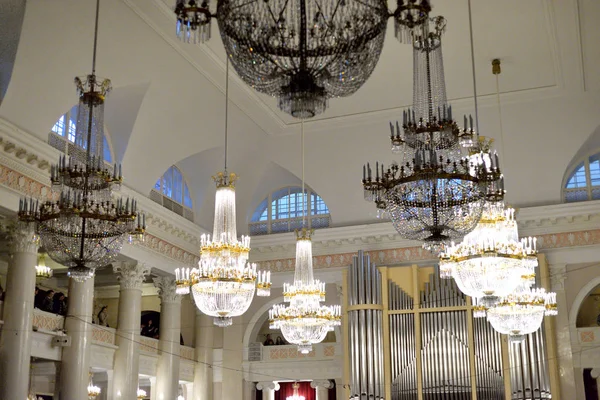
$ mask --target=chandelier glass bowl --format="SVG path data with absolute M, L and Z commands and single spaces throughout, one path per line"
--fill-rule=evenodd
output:
M 192 269 L 176 270 L 176 278 L 177 292 L 181 294 L 189 293 L 190 287 L 197 307 L 206 315 L 213 316 L 215 325 L 222 327 L 231 326 L 233 317 L 239 316 L 247 311 L 254 297 L 255 290 L 259 296 L 268 296 L 270 292 L 270 273 L 258 273 L 256 265 L 248 262 L 250 247 L 250 238 L 246 236 L 237 239 L 235 204 L 235 189 L 234 184 L 237 178 L 234 173 L 220 172 L 213 178 L 217 184 L 213 235 L 201 235 L 200 259 L 198 268 Z
M 495 305 L 487 309 L 487 318 L 494 329 L 500 333 L 508 335 L 510 342 L 517 343 L 523 341 L 526 337 L 526 335 L 534 332 L 541 327 L 544 316 L 552 316 L 557 315 L 556 294 L 547 292 L 543 289 L 527 289 L 527 290 L 509 295 L 503 298 Z
M 311 230 L 303 229 L 297 232 L 296 255 L 296 264 L 293 284 L 285 283 L 283 289 L 284 301 L 289 302 L 288 306 L 282 304 L 274 306 L 269 312 L 270 329 L 281 329 L 284 338 L 290 343 L 297 344 L 299 353 L 308 354 L 312 349 L 312 345 L 323 341 L 328 332 L 341 324 L 341 309 L 339 305 L 328 306 L 320 304 L 325 300 L 325 284 L 313 278 Z
M 519 241 L 517 224 L 514 217 L 514 209 L 504 207 L 504 202 L 486 202 L 484 208 L 482 216 L 475 230 L 465 236 L 462 242 L 458 244 L 451 243 L 440 256 L 440 273 L 443 278 L 453 277 L 458 287 L 464 294 L 478 299 L 482 304 L 490 306 L 503 297 L 513 293 L 522 282 L 534 276 L 537 263 L 537 257 L 536 238 L 524 238 Z

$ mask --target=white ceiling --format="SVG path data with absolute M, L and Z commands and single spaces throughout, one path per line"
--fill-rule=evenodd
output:
M 473 2 L 477 81 L 480 98 L 480 127 L 483 135 L 494 137 L 502 154 L 509 203 L 518 206 L 558 203 L 564 171 L 590 134 L 600 125 L 599 100 L 600 27 L 595 23 L 600 15 L 600 8 L 594 0 L 478 0 Z M 97 74 L 111 78 L 115 89 L 107 101 L 106 122 L 116 157 L 123 161 L 127 184 L 146 196 L 158 177 L 172 164 L 180 166 L 193 191 L 198 224 L 210 228 L 214 204 L 214 187 L 209 177 L 222 167 L 224 108 L 224 53 L 215 22 L 212 40 L 203 46 L 180 43 L 175 37 L 171 0 L 102 0 Z M 389 31 L 381 58 L 370 80 L 353 97 L 330 100 L 330 108 L 318 119 L 306 123 L 306 182 L 326 200 L 331 212 L 334 226 L 373 222 L 374 206 L 363 201 L 360 182 L 361 166 L 365 161 L 391 161 L 387 124 L 412 102 L 412 60 L 410 47 L 400 44 Z M 11 83 L 0 108 L 1 116 L 44 139 L 56 119 L 77 101 L 72 77 L 90 72 L 94 0 L 29 0 Z M 242 175 L 238 186 L 238 223 L 242 231 L 255 206 L 271 191 L 300 181 L 299 123 L 276 109 L 275 100 L 255 92 L 234 76 L 230 90 L 230 169 Z M 457 114 L 473 112 L 473 105 L 466 0 L 435 0 L 433 13 L 444 15 L 449 22 L 444 47 L 447 90 Z M 490 61 L 501 57 L 502 138 Z

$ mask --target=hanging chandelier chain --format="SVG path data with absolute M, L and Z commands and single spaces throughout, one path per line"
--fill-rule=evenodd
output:
M 479 136 L 479 129 L 478 106 L 476 76 L 475 58 L 474 47 L 473 25 L 472 20 L 472 13 L 471 0 L 468 0 L 468 6 L 469 28 L 470 38 L 471 58 L 473 77 L 474 106 L 476 135 Z
M 95 24 L 94 38 L 93 53 L 92 74 L 93 75 L 95 75 L 96 62 L 97 50 L 98 28 L 99 24 L 99 10 L 100 0 L 97 0 L 96 3 Z
M 502 113 L 500 93 L 499 80 L 499 76 L 501 72 L 500 67 L 500 59 L 496 59 L 492 61 L 494 67 L 497 62 L 497 69 L 493 67 L 493 74 L 495 75 L 496 81 L 496 94 L 498 110 L 499 119 L 500 135 L 500 147 L 503 158 L 505 156 L 504 145 L 503 127 L 502 118 Z
M 224 145 L 225 149 L 224 154 L 224 169 L 227 173 L 227 163 L 228 141 L 228 122 L 229 88 L 229 58 L 226 54 L 226 74 L 225 97 L 225 141 Z
M 305 122 L 301 121 L 301 148 L 302 170 L 302 206 L 303 218 L 302 222 L 303 228 L 305 228 L 306 223 L 307 203 L 308 199 L 305 199 L 305 159 L 304 154 L 305 150 L 304 141 L 305 143 L 304 132 L 304 123 Z

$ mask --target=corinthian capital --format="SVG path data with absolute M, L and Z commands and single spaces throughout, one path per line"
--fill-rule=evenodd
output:
M 33 223 L 16 222 L 10 226 L 9 231 L 11 246 L 11 253 L 17 253 L 21 252 L 26 253 L 37 253 L 39 245 L 39 239 L 35 231 L 35 227 Z
M 181 296 L 176 293 L 176 286 L 174 278 L 165 276 L 153 278 L 154 285 L 158 290 L 158 294 L 160 298 L 162 303 L 181 303 Z
M 113 270 L 117 275 L 117 279 L 119 280 L 121 289 L 141 289 L 143 283 L 145 278 L 150 272 L 151 268 L 147 264 L 134 262 L 117 262 L 113 264 Z

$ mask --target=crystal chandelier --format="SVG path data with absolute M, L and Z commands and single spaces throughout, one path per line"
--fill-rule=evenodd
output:
M 526 335 L 534 332 L 541 327 L 544 316 L 553 316 L 557 315 L 556 293 L 547 292 L 543 289 L 535 289 L 527 288 L 502 298 L 498 303 L 486 309 L 486 313 L 479 312 L 473 316 L 480 317 L 487 314 L 487 319 L 495 330 L 502 334 L 508 335 L 510 342 L 515 343 L 523 341 L 526 337 Z
M 414 71 L 413 109 L 403 112 L 403 123 L 390 124 L 392 152 L 401 154 L 402 161 L 386 167 L 376 162 L 374 172 L 368 163 L 363 168 L 363 184 L 365 200 L 374 202 L 378 210 L 391 218 L 394 227 L 403 238 L 425 242 L 424 247 L 439 252 L 443 246 L 453 240 L 459 240 L 474 229 L 480 219 L 485 200 L 501 200 L 504 195 L 503 181 L 497 157 L 485 157 L 472 119 L 465 116 L 462 130 L 453 119 L 452 107 L 447 104 L 443 66 L 441 36 L 445 29 L 444 17 L 436 17 L 427 22 L 414 37 L 413 49 Z
M 53 275 L 53 270 L 49 267 L 46 266 L 45 259 L 45 254 L 40 254 L 38 257 L 38 262 L 35 268 L 36 272 L 36 279 L 41 281 L 42 280 L 48 279 L 52 277 Z
M 51 167 L 51 180 L 53 188 L 60 193 L 57 200 L 40 203 L 31 199 L 20 200 L 18 215 L 21 221 L 35 223 L 42 246 L 54 261 L 69 268 L 68 275 L 76 280 L 82 281 L 94 276 L 94 271 L 111 263 L 120 252 L 126 235 L 130 238 L 144 236 L 145 222 L 137 208 L 137 203 L 134 199 L 113 198 L 113 189 L 119 187 L 123 181 L 120 165 L 107 166 L 104 160 L 104 106 L 105 98 L 111 87 L 110 80 L 98 78 L 95 74 L 98 27 L 99 0 L 97 0 L 94 39 L 92 73 L 85 78 L 75 78 L 79 99 L 75 139 L 76 149 L 67 156 L 61 155 L 58 164 Z
M 529 237 L 519 240 L 517 224 L 514 217 L 514 209 L 504 207 L 504 202 L 486 202 L 481 219 L 475 229 L 471 233 L 467 234 L 461 243 L 448 246 L 440 256 L 440 274 L 442 278 L 454 278 L 457 285 L 464 294 L 478 299 L 483 304 L 490 306 L 503 297 L 513 293 L 522 282 L 535 276 L 535 268 L 537 264 L 537 239 Z
M 199 265 L 197 269 L 176 269 L 176 278 L 177 292 L 181 294 L 189 293 L 190 287 L 197 307 L 205 314 L 214 317 L 214 324 L 221 327 L 231 326 L 233 317 L 242 315 L 249 307 L 256 291 L 258 296 L 270 296 L 270 273 L 258 273 L 256 265 L 248 262 L 250 247 L 250 237 L 244 236 L 237 238 L 236 219 L 235 188 L 236 174 L 227 172 L 227 139 L 229 63 L 227 60 L 226 76 L 225 143 L 225 170 L 212 177 L 217 185 L 215 204 L 215 213 L 212 237 L 205 234 L 201 236 Z
M 286 400 L 305 400 L 305 398 L 304 396 L 300 396 L 298 392 L 299 388 L 299 383 L 297 382 L 292 383 L 293 393 L 292 395 L 287 397 Z
M 139 400 L 143 400 L 147 395 L 146 391 L 143 390 L 139 388 L 137 390 L 137 399 Z
M 87 388 L 88 398 L 89 400 L 93 400 L 100 395 L 101 391 L 101 389 L 97 386 L 93 384 L 92 375 L 93 377 L 93 375 L 90 371 L 89 375 L 90 379 L 89 378 L 89 383 Z
M 290 303 L 288 307 L 282 304 L 274 306 L 269 312 L 270 329 L 281 329 L 284 338 L 290 343 L 296 344 L 300 353 L 307 354 L 312 350 L 312 345 L 323 341 L 329 331 L 341 324 L 341 309 L 339 305 L 328 306 L 319 304 L 325 300 L 325 284 L 313 278 L 311 231 L 304 229 L 297 231 L 296 258 L 296 264 L 293 284 L 285 283 L 283 288 L 284 300 Z
M 177 35 L 185 41 L 207 40 L 210 36 L 210 23 L 212 16 L 217 18 L 224 46 L 238 75 L 250 86 L 260 92 L 276 97 L 280 109 L 296 118 L 304 119 L 313 117 L 325 111 L 329 98 L 344 97 L 353 94 L 365 83 L 377 64 L 383 45 L 389 13 L 386 0 L 335 0 L 322 2 L 315 0 L 265 1 L 228 0 L 218 1 L 216 15 L 210 12 L 207 1 L 200 3 L 194 0 L 176 0 Z
M 296 259 L 294 279 L 292 284 L 284 283 L 283 289 L 284 301 L 289 302 L 289 306 L 281 304 L 273 307 L 269 312 L 270 329 L 280 329 L 284 337 L 289 343 L 296 344 L 300 353 L 307 354 L 312 350 L 312 344 L 319 343 L 324 340 L 328 332 L 341 324 L 341 307 L 337 305 L 328 306 L 320 304 L 325 300 L 325 283 L 315 280 L 313 275 L 312 242 L 311 238 L 313 231 L 305 228 L 296 232 L 297 239 L 296 248 Z M 304 128 L 301 122 L 302 183 L 302 204 L 303 226 L 306 221 L 306 193 L 304 187 Z

